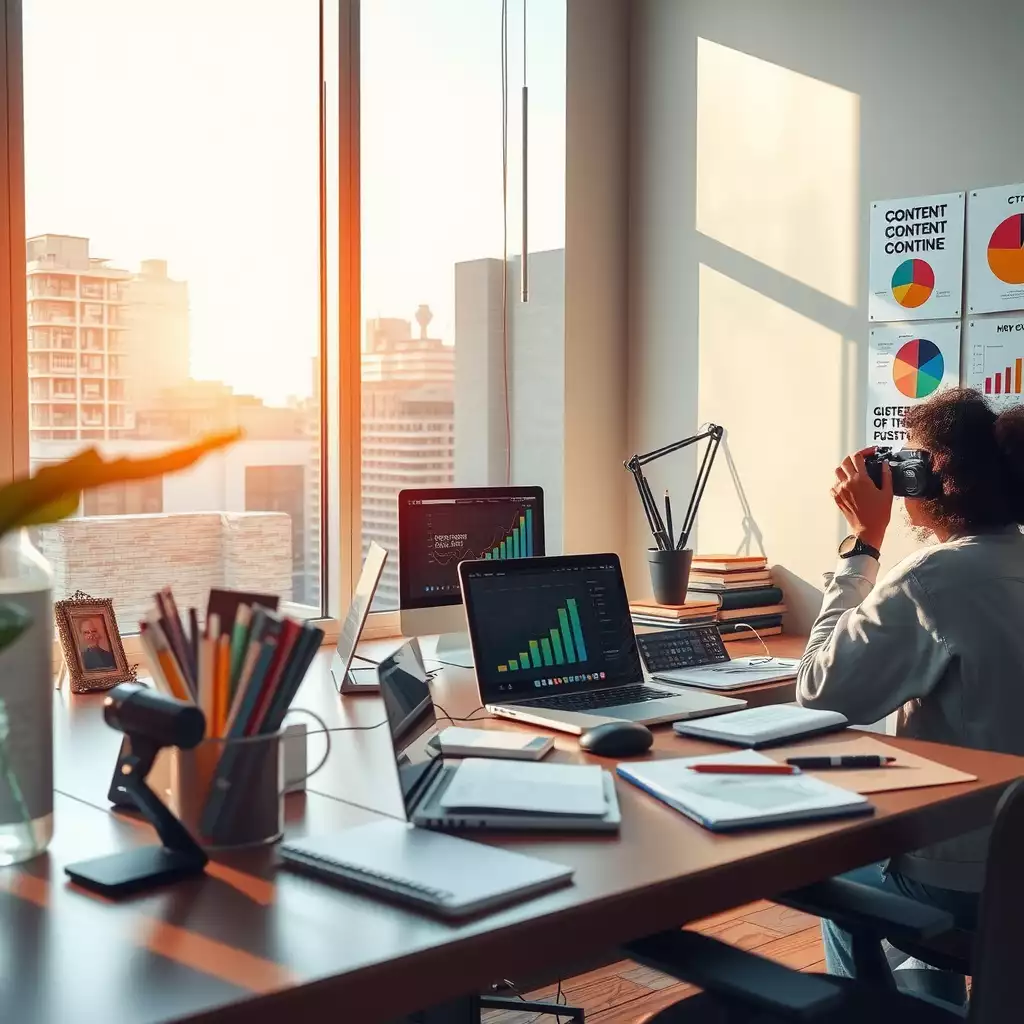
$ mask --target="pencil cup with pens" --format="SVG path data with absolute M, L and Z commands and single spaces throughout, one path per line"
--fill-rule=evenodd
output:
M 693 553 L 687 546 L 718 448 L 724 436 L 724 427 L 709 422 L 694 435 L 642 455 L 635 454 L 623 464 L 632 475 L 655 543 L 648 551 L 648 556 L 653 594 L 656 602 L 663 605 L 680 605 L 685 604 Z M 708 442 L 696 476 L 693 490 L 678 535 L 674 529 L 671 500 L 667 489 L 664 498 L 664 517 L 643 470 L 644 465 L 704 440 Z
M 156 689 L 201 707 L 207 722 L 205 739 L 192 749 L 171 752 L 169 792 L 172 809 L 202 846 L 213 849 L 265 844 L 280 839 L 283 828 L 283 798 L 286 788 L 283 769 L 284 721 L 296 692 L 324 637 L 320 628 L 278 615 L 276 597 L 214 589 L 201 627 L 196 609 L 189 609 L 186 628 L 169 587 L 154 595 L 154 607 L 140 624 L 140 635 Z M 321 719 L 310 710 L 294 709 L 317 720 L 326 739 L 323 756 L 307 778 L 324 766 L 330 751 L 330 733 Z

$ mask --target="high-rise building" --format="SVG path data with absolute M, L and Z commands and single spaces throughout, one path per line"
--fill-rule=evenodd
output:
M 88 238 L 47 234 L 27 239 L 28 357 L 30 416 L 30 442 L 44 439 L 99 440 L 122 437 L 130 422 L 127 404 L 124 346 L 126 287 L 132 276 L 129 271 L 108 266 L 106 260 L 90 257 Z
M 27 239 L 28 343 L 30 414 L 30 440 L 110 440 L 128 436 L 134 425 L 134 413 L 161 389 L 178 386 L 188 379 L 189 341 L 187 283 L 170 279 L 164 260 L 145 260 L 138 274 L 108 265 L 108 261 L 90 256 L 88 238 L 48 233 Z
M 150 259 L 141 261 L 139 273 L 133 275 L 127 285 L 124 318 L 127 329 L 124 333 L 125 352 L 123 361 L 127 372 L 127 393 L 130 405 L 137 410 L 162 389 L 179 386 L 189 378 L 190 343 L 189 326 L 189 295 L 187 282 L 169 278 L 166 260 Z
M 377 319 L 367 322 L 365 347 L 362 356 L 362 537 L 364 553 L 372 539 L 389 550 L 389 558 L 377 594 L 375 608 L 398 607 L 398 544 L 397 499 L 402 488 L 451 486 L 454 478 L 454 394 L 455 348 L 427 335 L 431 314 L 425 305 L 418 309 L 419 337 L 413 338 L 409 320 Z

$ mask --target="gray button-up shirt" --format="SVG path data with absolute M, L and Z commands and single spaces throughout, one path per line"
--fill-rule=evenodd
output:
M 957 538 L 914 553 L 876 582 L 878 563 L 867 555 L 841 560 L 835 573 L 827 576 L 824 600 L 798 673 L 797 692 L 801 705 L 840 711 L 856 724 L 873 723 L 899 708 L 898 735 L 1005 753 L 1024 754 L 1024 536 L 1015 525 L 1003 531 Z M 982 889 L 988 829 L 894 858 L 892 868 L 923 883 L 965 892 Z

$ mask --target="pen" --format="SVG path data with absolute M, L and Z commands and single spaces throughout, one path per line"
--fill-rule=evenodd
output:
M 671 504 L 669 492 L 666 488 L 664 496 L 665 514 L 666 527 L 669 543 L 669 550 L 674 549 L 675 545 L 675 535 L 673 527 L 673 521 Z
M 760 775 L 792 775 L 799 774 L 799 768 L 790 764 L 743 764 L 722 762 L 714 763 L 693 764 L 688 766 L 690 770 L 700 773 L 715 774 Z
M 787 758 L 786 764 L 797 768 L 811 770 L 834 769 L 855 769 L 882 768 L 897 761 L 895 757 L 874 755 L 858 755 L 854 756 L 816 756 Z

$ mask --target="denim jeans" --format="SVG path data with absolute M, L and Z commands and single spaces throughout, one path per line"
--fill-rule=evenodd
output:
M 858 869 L 843 876 L 847 879 L 914 900 L 946 911 L 953 915 L 957 927 L 972 930 L 976 928 L 979 894 L 943 889 L 923 884 L 896 873 L 887 873 L 880 863 Z M 829 920 L 822 920 L 822 931 L 827 969 L 830 974 L 845 977 L 855 977 L 852 947 L 852 936 Z M 964 977 L 947 971 L 925 970 L 923 965 L 914 965 L 923 968 L 915 974 L 914 989 L 930 997 L 961 1005 L 966 1001 L 966 986 Z

